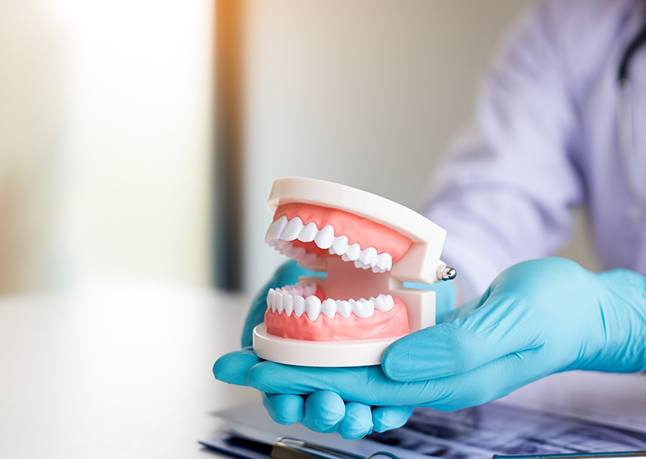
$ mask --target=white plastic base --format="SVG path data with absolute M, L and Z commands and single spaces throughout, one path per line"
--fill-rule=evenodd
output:
M 256 354 L 261 358 L 275 362 L 293 365 L 323 367 L 350 367 L 376 365 L 380 364 L 383 351 L 399 337 L 373 340 L 341 341 L 308 341 L 282 338 L 268 334 L 263 323 L 255 327 L 253 331 L 253 347 Z

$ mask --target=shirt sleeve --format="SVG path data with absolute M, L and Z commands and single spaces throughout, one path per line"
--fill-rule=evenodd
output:
M 551 255 L 566 242 L 570 233 L 572 208 L 583 200 L 582 180 L 572 157 L 576 149 L 577 117 L 573 101 L 568 91 L 565 67 L 559 54 L 557 22 L 553 20 L 555 12 L 543 2 L 529 12 L 508 39 L 502 53 L 483 83 L 472 122 L 436 171 L 433 192 L 424 214 L 449 231 L 443 257 L 447 263 L 457 268 L 461 281 L 461 299 L 466 300 L 482 293 L 498 273 L 517 261 Z

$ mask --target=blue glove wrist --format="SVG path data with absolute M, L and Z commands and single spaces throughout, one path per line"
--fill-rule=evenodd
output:
M 604 339 L 596 341 L 599 345 L 595 352 L 591 353 L 587 362 L 583 362 L 578 368 L 598 371 L 629 372 L 644 371 L 646 367 L 646 278 L 637 273 L 623 268 L 595 274 L 600 290 L 598 301 L 599 312 L 602 317 L 600 335 Z

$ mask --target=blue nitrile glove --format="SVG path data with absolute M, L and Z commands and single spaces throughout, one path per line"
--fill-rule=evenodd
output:
M 364 403 L 350 402 L 346 403 L 339 395 L 331 391 L 322 390 L 307 393 L 305 397 L 298 394 L 263 394 L 263 403 L 271 417 L 278 423 L 289 424 L 300 422 L 312 430 L 322 432 L 331 432 L 338 431 L 344 438 L 355 439 L 360 438 L 372 432 L 383 432 L 400 427 L 408 420 L 413 410 L 412 406 L 372 406 Z M 262 361 L 249 348 L 223 356 L 214 365 L 214 373 L 218 379 L 232 384 L 247 385 L 248 369 Z M 278 282 L 273 278 L 254 301 L 243 334 L 243 345 L 251 342 L 250 333 L 254 326 L 262 321 L 262 314 L 266 308 L 265 300 L 266 292 L 270 287 L 279 287 L 296 281 L 290 277 L 286 283 L 284 277 L 279 277 Z M 433 289 L 437 294 L 436 310 L 439 317 L 451 310 L 455 299 L 455 289 L 452 281 L 433 285 L 409 283 L 405 283 L 406 288 Z M 283 267 L 288 268 L 289 263 Z
M 250 385 L 277 398 L 290 394 L 313 395 L 322 392 L 334 400 L 306 404 L 304 423 L 333 430 L 336 421 L 343 422 L 341 402 L 378 406 L 427 406 L 442 410 L 453 410 L 480 404 L 501 397 L 522 386 L 552 373 L 575 369 L 615 372 L 636 372 L 646 369 L 646 278 L 625 269 L 597 274 L 587 271 L 574 262 L 559 258 L 547 258 L 518 264 L 503 272 L 491 285 L 479 301 L 460 309 L 453 320 L 409 335 L 396 342 L 385 352 L 381 366 L 353 368 L 307 368 L 259 361 L 253 354 L 233 353 L 222 357 L 215 365 L 216 377 L 226 381 Z M 355 424 L 347 421 L 341 428 Z
M 342 435 L 347 438 L 360 438 L 373 431 L 382 432 L 399 427 L 404 424 L 412 413 L 412 407 L 386 407 L 374 408 L 358 403 L 346 403 L 334 392 L 320 391 L 315 394 L 310 394 L 306 399 L 300 395 L 283 394 L 279 395 L 263 394 L 263 403 L 271 417 L 278 423 L 287 424 L 302 422 L 314 430 L 330 432 L 329 425 L 338 426 Z M 281 266 L 253 300 L 243 328 L 241 342 L 244 349 L 234 354 L 240 359 L 219 359 L 214 366 L 214 372 L 220 379 L 234 384 L 245 385 L 244 378 L 249 365 L 260 362 L 251 349 L 253 328 L 263 321 L 266 308 L 266 296 L 269 289 L 296 283 L 301 276 L 323 277 L 324 274 L 307 270 L 294 261 L 288 261 Z M 453 288 L 445 284 L 444 291 L 438 295 L 445 300 L 437 305 L 438 311 L 448 311 L 455 297 Z M 422 284 L 409 284 L 408 288 L 429 288 Z

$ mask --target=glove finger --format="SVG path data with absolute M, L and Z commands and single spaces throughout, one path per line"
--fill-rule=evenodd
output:
M 230 384 L 243 385 L 247 385 L 247 375 L 250 369 L 261 361 L 250 349 L 246 349 L 226 354 L 220 357 L 213 365 L 213 373 L 216 379 Z
M 372 432 L 373 426 L 371 407 L 367 405 L 355 402 L 348 402 L 345 407 L 345 414 L 338 427 L 338 431 L 341 436 L 346 439 L 359 439 L 364 437 Z
M 345 396 L 350 389 L 366 382 L 366 373 L 381 372 L 378 367 L 335 368 L 319 367 L 306 367 L 287 365 L 267 361 L 253 367 L 249 372 L 247 382 L 253 387 L 263 392 L 279 394 L 299 394 L 304 395 L 323 390 L 327 390 L 339 393 L 346 401 L 361 401 L 354 399 L 350 399 Z
M 285 425 L 301 422 L 303 418 L 304 406 L 304 400 L 302 396 L 296 395 L 279 395 L 263 394 L 263 404 L 271 417 L 277 423 Z
M 413 407 L 409 406 L 382 406 L 380 407 L 373 407 L 372 414 L 373 430 L 380 433 L 395 429 L 403 426 L 409 419 L 413 412 Z
M 532 341 L 534 337 L 531 328 L 535 322 L 531 319 L 532 309 L 517 304 L 503 296 L 492 295 L 483 304 L 464 317 L 410 334 L 393 343 L 384 353 L 382 360 L 382 367 L 385 374 L 393 380 L 405 382 L 435 379 L 464 373 L 511 353 L 524 351 L 540 345 Z
M 428 384 L 435 386 L 436 398 L 421 405 L 444 411 L 452 411 L 483 404 L 502 397 L 516 389 L 548 375 L 554 371 L 549 368 L 548 360 L 541 353 L 541 349 L 534 349 L 522 352 L 510 354 L 469 372 L 456 376 L 429 381 Z
M 423 405 L 445 410 L 453 410 L 480 404 L 502 396 L 521 386 L 554 372 L 558 367 L 552 364 L 559 359 L 558 353 L 547 356 L 544 348 L 537 348 L 508 355 L 468 372 L 438 379 L 416 382 L 396 382 L 385 376 L 379 367 L 341 368 L 308 368 L 281 365 L 270 362 L 263 362 L 252 367 L 249 372 L 248 383 L 262 391 L 272 393 L 308 394 L 323 391 L 334 394 L 347 402 L 357 402 L 373 406 L 412 406 Z M 307 402 L 305 417 L 307 419 Z
M 249 371 L 247 380 L 248 384 L 263 392 L 277 394 L 300 394 L 305 395 L 321 391 L 329 391 L 339 395 L 345 402 L 357 402 L 373 406 L 389 406 L 416 405 L 443 395 L 443 387 L 431 385 L 426 382 L 404 383 L 394 381 L 386 377 L 379 366 L 348 368 L 320 368 L 283 365 L 271 362 L 262 362 L 252 367 Z
M 342 398 L 334 392 L 326 391 L 318 391 L 307 396 L 305 403 L 302 423 L 308 428 L 313 431 L 327 433 L 337 431 L 337 425 L 341 422 L 345 415 L 345 404 Z
M 451 322 L 465 317 L 473 312 L 477 308 L 481 306 L 481 299 L 475 299 L 468 302 L 457 308 L 452 309 L 447 311 L 440 315 L 438 311 L 437 324 L 438 324 Z

